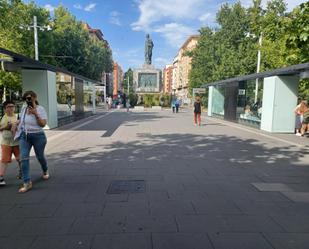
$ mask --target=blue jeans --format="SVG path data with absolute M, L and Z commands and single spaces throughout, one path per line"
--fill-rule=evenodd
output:
M 20 138 L 19 137 L 20 153 L 20 157 L 22 170 L 23 180 L 24 183 L 29 183 L 31 179 L 30 176 L 30 164 L 29 166 L 30 152 L 33 145 L 34 149 L 37 158 L 41 166 L 43 172 L 46 172 L 48 170 L 47 163 L 44 153 L 45 148 L 47 141 L 46 137 L 44 132 L 36 133 L 28 133 L 27 136 L 25 132 L 22 132 Z

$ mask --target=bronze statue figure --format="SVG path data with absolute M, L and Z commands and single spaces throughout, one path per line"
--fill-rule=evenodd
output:
M 149 34 L 146 35 L 145 48 L 145 64 L 151 65 L 152 61 L 152 50 L 154 46 L 154 45 L 149 35 Z

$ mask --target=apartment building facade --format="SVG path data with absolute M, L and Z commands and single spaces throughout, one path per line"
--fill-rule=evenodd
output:
M 172 92 L 172 86 L 173 70 L 173 65 L 166 65 L 166 66 L 163 71 L 163 93 L 166 94 L 171 94 Z
M 185 42 L 181 47 L 178 52 L 178 53 L 175 57 L 173 63 L 173 80 L 172 89 L 177 97 L 183 100 L 184 103 L 189 102 L 189 73 L 191 69 L 191 60 L 192 60 L 188 55 L 187 57 L 186 52 L 191 51 L 195 48 L 198 42 L 199 36 L 197 35 L 191 35 Z
M 114 62 L 113 69 L 113 96 L 117 96 L 119 92 L 120 91 L 122 90 L 123 76 L 123 71 L 120 65 L 116 62 Z

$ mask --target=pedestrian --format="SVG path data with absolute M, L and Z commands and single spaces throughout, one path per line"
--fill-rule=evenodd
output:
M 30 164 L 29 159 L 31 149 L 33 146 L 36 157 L 41 165 L 42 173 L 42 178 L 47 181 L 50 177 L 48 170 L 47 162 L 44 153 L 45 148 L 47 141 L 45 133 L 43 129 L 47 122 L 47 115 L 45 109 L 38 102 L 36 93 L 32 91 L 28 91 L 23 94 L 23 99 L 26 103 L 26 106 L 22 108 L 21 113 L 20 121 L 17 132 L 15 136 L 16 140 L 18 137 L 21 154 L 21 162 L 23 181 L 23 185 L 19 190 L 20 194 L 26 192 L 32 188 L 32 184 L 30 174 Z
M 304 136 L 305 134 L 309 129 L 309 109 L 308 105 L 306 101 L 302 101 L 301 103 L 300 110 L 301 115 L 302 113 L 303 118 L 302 122 L 301 131 L 300 129 L 301 136 Z
M 68 105 L 70 111 L 72 111 L 72 96 L 69 92 L 66 96 L 67 105 Z
M 13 153 L 18 165 L 19 172 L 16 178 L 21 179 L 21 169 L 19 155 L 20 157 L 19 145 L 18 141 L 14 141 L 14 137 L 18 123 L 18 119 L 15 113 L 15 102 L 8 100 L 3 103 L 4 115 L 1 120 L 0 125 L 0 131 L 2 132 L 2 136 L 1 147 L 2 155 L 0 169 L 0 186 L 6 185 L 4 178 L 6 171 L 7 167 L 12 160 L 12 155 Z
M 301 102 L 301 101 L 300 98 L 298 104 L 294 110 L 295 116 L 296 114 L 295 121 L 295 130 L 296 136 L 301 136 L 300 129 L 301 131 L 302 122 L 303 116 L 302 118 L 302 113 L 300 112 Z
M 112 107 L 112 98 L 110 95 L 108 98 L 108 109 L 111 109 Z
M 127 112 L 129 112 L 130 104 L 130 99 L 128 98 L 126 102 L 126 106 Z
M 197 123 L 200 127 L 201 123 L 201 105 L 200 98 L 201 97 L 197 96 L 195 101 L 194 104 L 194 123 L 196 127 Z
M 175 113 L 176 103 L 175 104 L 175 99 L 172 99 L 171 106 L 172 108 L 172 112 Z
M 178 113 L 180 104 L 180 102 L 178 98 L 175 100 L 175 103 L 176 113 Z

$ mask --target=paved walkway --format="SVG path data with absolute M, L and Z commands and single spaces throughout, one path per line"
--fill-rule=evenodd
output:
M 297 138 L 291 135 L 273 136 L 266 134 L 261 135 L 255 130 L 213 119 L 204 119 L 201 127 L 193 127 L 191 113 L 187 112 L 173 114 L 168 111 L 154 112 L 123 112 L 117 111 L 101 114 L 60 129 L 47 132 L 49 139 L 47 154 L 52 178 L 47 182 L 40 181 L 40 171 L 36 160 L 31 163 L 34 189 L 25 194 L 17 194 L 17 187 L 20 181 L 14 179 L 16 165 L 11 166 L 7 179 L 8 185 L 0 189 L 0 249 L 72 249 L 254 249 L 309 249 L 309 138 Z

